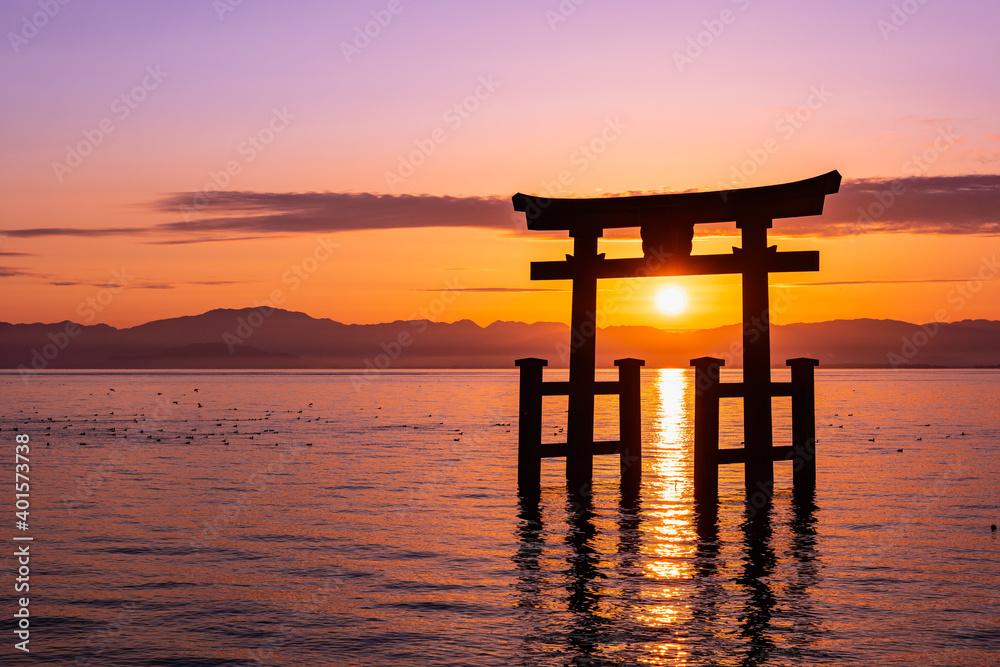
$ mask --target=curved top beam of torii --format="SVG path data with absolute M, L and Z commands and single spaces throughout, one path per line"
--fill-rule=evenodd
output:
M 656 225 L 687 225 L 734 221 L 740 222 L 769 221 L 773 219 L 817 215 L 822 213 L 825 196 L 839 191 L 842 176 L 835 170 L 825 174 L 800 181 L 768 186 L 707 192 L 691 192 L 651 195 L 571 199 L 540 197 L 518 193 L 512 197 L 514 209 L 526 213 L 528 230 L 569 230 L 572 236 L 578 233 L 600 233 L 602 229 Z

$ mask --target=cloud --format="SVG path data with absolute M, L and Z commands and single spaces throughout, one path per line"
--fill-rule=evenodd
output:
M 829 286 L 846 285 L 898 284 L 915 283 L 938 283 L 961 282 L 968 282 L 969 278 L 937 278 L 933 279 L 892 279 L 880 280 L 876 279 L 870 280 L 837 281 L 797 282 L 798 283 L 771 284 L 775 287 Z
M 251 236 L 227 236 L 207 237 L 174 239 L 159 239 L 146 241 L 147 244 L 162 245 L 179 245 L 200 243 L 221 242 L 249 240 L 256 240 L 270 238 L 272 237 L 268 235 L 255 235 Z
M 571 290 L 552 288 L 525 288 L 503 287 L 472 287 L 468 288 L 452 288 L 448 291 L 463 292 L 502 292 L 509 293 L 532 292 L 566 292 Z M 410 291 L 440 291 L 440 288 L 415 288 Z
M 1000 235 L 1000 175 L 967 175 L 944 177 L 916 177 L 900 179 L 861 179 L 844 182 L 839 193 L 827 197 L 823 218 L 803 218 L 774 221 L 775 233 L 792 235 L 845 236 L 867 233 L 906 233 Z
M 938 127 L 964 122 L 967 119 L 959 118 L 941 117 L 943 118 L 918 118 L 911 116 L 902 119 L 902 122 L 914 124 L 932 125 Z
M 12 257 L 21 256 L 33 256 L 35 253 L 14 252 L 10 251 L 0 251 L 0 256 Z
M 23 276 L 36 277 L 39 275 L 33 272 L 32 272 L 10 267 L 0 267 L 0 278 L 16 277 Z
M 463 227 L 495 229 L 512 229 L 516 220 L 509 197 L 461 197 L 421 195 L 383 195 L 368 193 L 282 193 L 220 192 L 211 198 L 201 211 L 206 217 L 157 225 L 156 231 L 167 233 L 202 234 L 209 232 L 228 232 L 246 234 L 330 233 L 344 231 L 433 227 Z M 155 208 L 162 212 L 180 212 L 193 201 L 190 193 L 176 193 L 156 202 Z
M 164 290 L 176 289 L 183 286 L 195 285 L 198 286 L 212 286 L 242 284 L 251 284 L 259 281 L 241 281 L 218 280 L 214 281 L 185 281 L 172 283 L 152 282 L 131 282 L 127 285 L 127 289 L 141 289 Z M 114 283 L 87 281 L 62 280 L 58 281 L 50 281 L 49 285 L 58 286 L 84 286 L 100 288 L 119 287 L 120 285 Z
M 508 197 L 464 197 L 327 193 L 267 193 L 219 192 L 203 210 L 212 217 L 193 221 L 166 223 L 157 227 L 158 232 L 202 235 L 211 232 L 255 235 L 423 227 L 472 227 L 524 233 L 523 215 L 514 213 Z M 869 233 L 1000 234 L 1000 174 L 937 177 L 912 177 L 900 179 L 857 179 L 844 182 L 839 193 L 827 197 L 824 216 L 775 220 L 774 232 L 781 235 L 838 237 Z M 159 211 L 178 211 L 183 202 L 191 203 L 191 193 L 177 193 L 155 203 Z M 528 232 L 533 238 L 552 237 L 548 234 Z M 200 236 L 190 236 L 183 242 L 198 241 Z M 720 225 L 704 229 L 720 233 Z M 631 191 L 627 195 L 651 194 Z
M 108 282 L 80 281 L 74 280 L 53 280 L 48 283 L 54 286 L 62 286 L 75 287 L 82 286 L 100 288 L 118 288 L 122 286 L 118 283 Z M 127 285 L 127 289 L 174 289 L 176 286 L 163 283 L 133 283 Z
M 280 235 L 388 229 L 440 227 L 491 229 L 512 234 L 527 234 L 531 239 L 562 238 L 564 233 L 524 232 L 524 215 L 514 212 L 509 196 L 470 197 L 360 193 L 270 193 L 223 191 L 208 197 L 193 219 L 167 222 L 149 227 L 95 228 L 35 228 L 8 230 L 11 237 L 54 236 L 98 237 L 116 235 L 144 236 L 147 243 L 184 244 L 265 238 Z M 1000 174 L 940 177 L 912 177 L 900 179 L 859 179 L 843 182 L 839 194 L 827 196 L 824 216 L 775 220 L 773 235 L 837 237 L 871 233 L 906 233 L 1000 235 Z M 151 204 L 157 212 L 190 217 L 194 197 L 203 193 L 174 193 Z M 698 230 L 714 235 L 739 233 L 732 225 L 715 225 Z M 609 232 L 606 237 L 634 237 L 635 232 Z M 657 194 L 632 192 L 626 194 Z
M 142 234 L 151 232 L 150 228 L 133 227 L 115 228 L 76 228 L 61 227 L 57 228 L 31 228 L 6 230 L 2 233 L 8 236 L 18 238 L 23 238 L 43 236 L 97 237 L 106 236 Z

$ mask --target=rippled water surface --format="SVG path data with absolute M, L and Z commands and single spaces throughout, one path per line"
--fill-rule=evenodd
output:
M 993 371 L 836 371 L 817 369 L 818 487 L 814 503 L 792 502 L 790 463 L 776 463 L 776 495 L 772 506 L 746 504 L 740 465 L 723 468 L 717 522 L 696 521 L 691 499 L 692 376 L 688 370 L 643 371 L 643 485 L 638 500 L 621 499 L 615 456 L 597 459 L 593 505 L 583 507 L 566 499 L 562 460 L 545 460 L 540 504 L 519 504 L 516 492 L 517 376 L 513 371 L 342 373 L 47 373 L 23 383 L 17 373 L 0 375 L 4 451 L 13 452 L 15 429 L 31 437 L 31 655 L 17 653 L 10 631 L 0 651 L 2 665 L 781 665 L 988 665 L 1000 655 L 1000 542 L 989 526 L 1000 520 L 1000 373 Z M 549 443 L 564 439 L 565 399 L 548 398 L 543 430 Z M 723 403 L 723 445 L 738 446 L 742 430 L 737 400 Z M 598 438 L 617 438 L 617 399 L 601 397 Z M 8 534 L 3 552 L 4 606 L 13 612 L 14 547 Z M 776 443 L 788 440 L 788 399 L 775 399 Z

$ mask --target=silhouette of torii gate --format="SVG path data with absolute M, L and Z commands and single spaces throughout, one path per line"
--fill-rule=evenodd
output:
M 615 360 L 621 374 L 618 382 L 595 382 L 597 280 L 605 278 L 723 274 L 742 274 L 743 346 L 743 382 L 719 383 L 720 359 L 707 357 L 691 360 L 696 372 L 694 484 L 696 499 L 717 499 L 718 464 L 744 462 L 746 493 L 773 492 L 773 460 L 793 459 L 795 493 L 810 493 L 815 485 L 814 359 L 790 359 L 792 382 L 775 383 L 770 376 L 768 273 L 819 270 L 819 251 L 778 252 L 776 246 L 768 246 L 767 231 L 775 218 L 821 215 L 826 195 L 838 192 L 842 176 L 835 170 L 820 176 L 786 184 L 732 190 L 608 198 L 562 199 L 516 194 L 512 199 L 515 210 L 525 213 L 529 231 L 568 231 L 575 249 L 564 261 L 531 262 L 531 280 L 573 280 L 569 382 L 541 382 L 546 359 L 520 358 L 519 484 L 522 493 L 538 493 L 541 457 L 566 456 L 566 482 L 571 492 L 589 496 L 594 454 L 620 454 L 622 485 L 637 489 L 641 473 L 639 369 L 645 362 L 635 359 Z M 732 222 L 741 230 L 742 246 L 729 254 L 691 255 L 694 224 Z M 567 443 L 541 445 L 541 404 L 543 395 L 568 395 Z M 743 397 L 745 447 L 718 449 L 719 398 Z M 608 259 L 596 249 L 605 229 L 640 227 L 643 246 L 643 258 Z M 619 394 L 620 441 L 594 443 L 594 407 L 596 394 Z M 792 446 L 773 447 L 771 397 L 792 396 Z

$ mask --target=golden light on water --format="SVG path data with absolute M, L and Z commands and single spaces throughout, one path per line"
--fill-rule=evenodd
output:
M 686 376 L 688 372 L 682 369 L 657 369 L 655 382 L 656 408 L 652 445 L 661 450 L 665 448 L 673 450 L 684 447 L 686 438 L 689 434 L 684 434 L 684 424 L 688 421 L 685 394 L 688 384 Z M 671 462 L 683 464 L 684 459 L 682 450 L 679 456 L 671 458 Z
M 664 584 L 653 593 L 659 603 L 649 607 L 639 620 L 650 627 L 666 627 L 689 615 L 689 609 L 677 603 L 682 593 L 671 581 L 689 578 L 692 574 L 691 562 L 694 551 L 695 538 L 691 519 L 689 466 L 691 447 L 686 393 L 689 387 L 688 373 L 681 369 L 659 369 L 655 378 L 653 428 L 649 444 L 652 469 L 646 478 L 651 488 L 647 512 L 651 520 L 647 528 L 651 538 L 648 543 L 650 551 L 646 564 L 646 576 Z
M 681 667 L 688 664 L 688 654 L 682 644 L 676 643 L 665 643 L 655 648 L 652 654 L 643 660 L 642 664 L 654 666 L 662 666 Z

